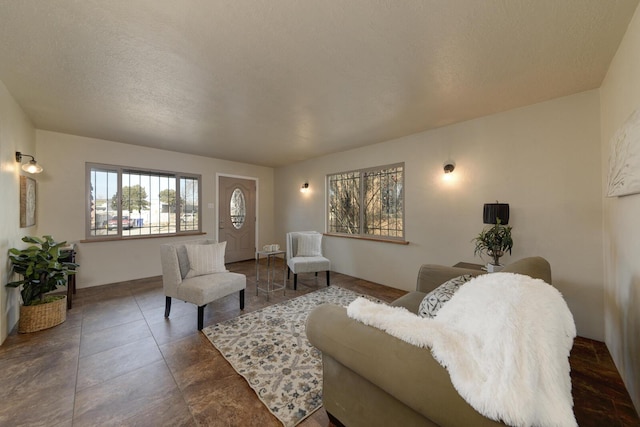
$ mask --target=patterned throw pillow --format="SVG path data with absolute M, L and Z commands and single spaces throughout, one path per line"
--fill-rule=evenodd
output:
M 297 237 L 297 248 L 296 257 L 303 257 L 322 256 L 321 249 L 321 244 L 322 234 L 315 233 L 313 234 L 302 234 Z
M 226 241 L 213 244 L 207 244 L 185 245 L 190 266 L 190 269 L 185 278 L 189 278 L 214 273 L 227 272 L 224 263 L 224 258 L 226 246 Z
M 458 289 L 465 283 L 471 280 L 474 277 L 470 275 L 463 275 L 449 280 L 440 285 L 425 296 L 420 305 L 419 310 L 419 314 L 421 317 L 434 318 L 445 303 L 450 300 Z

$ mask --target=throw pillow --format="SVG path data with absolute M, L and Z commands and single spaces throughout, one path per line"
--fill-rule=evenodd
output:
M 445 303 L 450 300 L 458 289 L 465 283 L 471 280 L 474 277 L 470 275 L 463 275 L 449 280 L 440 285 L 425 296 L 422 301 L 419 308 L 419 314 L 421 317 L 434 318 Z
M 297 238 L 297 249 L 296 256 L 303 257 L 322 256 L 321 248 L 321 244 L 322 234 L 316 233 L 312 234 L 300 234 Z
M 185 278 L 189 278 L 214 273 L 227 272 L 224 263 L 224 258 L 226 246 L 226 241 L 221 243 L 209 244 L 185 245 L 190 266 L 190 269 Z

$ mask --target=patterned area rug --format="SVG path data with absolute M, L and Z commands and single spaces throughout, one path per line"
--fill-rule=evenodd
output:
M 202 331 L 239 374 L 243 376 L 269 410 L 287 427 L 294 426 L 306 418 L 322 405 L 322 362 L 321 353 L 308 342 L 305 331 L 305 323 L 308 315 L 313 308 L 324 303 L 330 303 L 346 306 L 360 295 L 336 286 L 331 286 L 323 289 L 205 328 Z

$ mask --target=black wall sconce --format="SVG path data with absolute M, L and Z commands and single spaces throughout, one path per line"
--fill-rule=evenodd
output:
M 308 182 L 305 182 L 301 187 L 300 191 L 303 193 L 305 193 L 309 191 L 309 186 Z
M 444 166 L 444 172 L 445 174 L 449 174 L 453 172 L 455 168 L 455 164 L 452 162 L 447 162 Z
M 44 170 L 35 160 L 34 156 L 26 154 L 16 151 L 15 154 L 16 161 L 22 163 L 22 157 L 29 157 L 32 159 L 28 162 L 21 165 L 22 170 L 32 174 L 36 173 L 40 173 Z

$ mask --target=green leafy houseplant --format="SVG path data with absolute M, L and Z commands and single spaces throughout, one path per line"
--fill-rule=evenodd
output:
M 24 306 L 32 306 L 46 302 L 45 294 L 67 284 L 67 276 L 76 273 L 77 264 L 69 262 L 60 262 L 61 248 L 65 246 L 67 242 L 55 242 L 52 237 L 47 235 L 42 238 L 27 236 L 21 240 L 32 245 L 24 249 L 13 248 L 9 250 L 9 257 L 12 263 L 12 270 L 22 276 L 21 280 L 10 282 L 5 286 L 16 288 L 22 286 L 21 294 Z
M 502 225 L 500 219 L 497 219 L 496 224 L 486 228 L 481 231 L 478 236 L 473 239 L 475 246 L 474 255 L 485 253 L 493 259 L 492 265 L 500 266 L 499 258 L 507 251 L 511 254 L 513 243 L 511 235 L 511 226 Z

